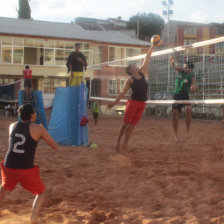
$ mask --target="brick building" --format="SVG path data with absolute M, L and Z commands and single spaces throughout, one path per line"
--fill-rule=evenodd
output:
M 92 65 L 138 55 L 145 53 L 149 46 L 149 43 L 141 41 L 121 33 L 106 31 L 86 30 L 77 24 L 40 21 L 29 19 L 17 19 L 0 17 L 0 85 L 14 82 L 22 77 L 22 71 L 25 65 L 30 65 L 33 71 L 33 89 L 42 90 L 44 97 L 53 98 L 56 87 L 65 86 L 68 80 L 67 70 L 65 66 L 68 56 L 73 50 L 75 42 L 81 43 L 81 50 L 86 57 L 89 67 L 84 75 L 88 85 L 90 78 L 93 80 L 92 90 L 94 95 L 108 97 L 115 97 L 124 83 L 127 76 L 124 71 L 125 63 L 120 63 L 104 66 L 91 68 Z
M 184 21 L 180 21 L 170 20 L 169 23 L 169 47 L 173 47 L 187 45 L 197 42 L 205 41 L 206 40 L 216 38 L 224 35 L 224 33 L 223 24 L 213 23 L 208 24 L 191 22 Z M 162 32 L 163 43 L 163 47 L 167 47 L 168 43 L 168 24 L 166 24 Z

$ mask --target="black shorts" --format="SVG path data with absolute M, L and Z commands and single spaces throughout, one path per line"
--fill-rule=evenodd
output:
M 26 87 L 31 88 L 32 86 L 32 79 L 25 79 L 24 82 L 24 87 Z
M 96 119 L 98 118 L 98 113 L 93 112 L 93 118 Z
M 190 100 L 190 98 L 189 94 L 174 94 L 174 98 L 172 99 L 177 100 L 181 100 L 179 101 L 184 100 Z M 186 106 L 187 105 L 191 105 L 189 104 L 173 104 L 172 106 L 172 110 L 179 110 L 177 111 L 181 112 L 181 108 Z

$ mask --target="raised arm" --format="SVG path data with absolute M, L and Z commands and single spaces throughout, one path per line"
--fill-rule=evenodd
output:
M 171 56 L 170 59 L 170 63 L 171 67 L 175 69 L 176 71 L 181 72 L 183 71 L 183 68 L 182 67 L 178 67 L 176 64 L 173 56 Z
M 144 60 L 140 68 L 139 68 L 142 73 L 144 74 L 148 72 L 148 67 L 152 52 L 155 46 L 156 45 L 152 45 L 148 51 Z
M 125 83 L 123 90 L 121 91 L 113 103 L 108 104 L 108 109 L 110 109 L 115 105 L 119 103 L 121 99 L 127 92 L 130 88 L 133 82 L 132 78 L 129 78 Z

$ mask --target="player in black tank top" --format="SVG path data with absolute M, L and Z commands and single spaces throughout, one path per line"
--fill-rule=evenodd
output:
M 128 100 L 125 112 L 124 118 L 124 122 L 121 128 L 117 141 L 116 148 L 115 146 L 116 151 L 120 151 L 120 144 L 122 136 L 125 134 L 125 139 L 123 144 L 123 148 L 127 150 L 128 142 L 135 126 L 137 124 L 141 117 L 144 111 L 145 105 L 145 101 L 147 101 L 148 85 L 145 79 L 144 73 L 145 74 L 149 73 L 148 72 L 148 66 L 152 51 L 153 51 L 154 45 L 152 45 L 148 51 L 146 55 L 146 57 L 141 67 L 139 68 L 132 64 L 129 65 L 126 69 L 127 74 L 131 77 L 127 80 L 123 89 L 117 97 L 115 101 L 112 103 L 108 104 L 108 108 L 110 109 L 115 105 L 119 103 L 121 98 L 124 97 L 128 90 L 131 89 L 132 91 L 131 99 Z
M 4 166 L 8 168 L 19 169 L 30 169 L 34 167 L 34 158 L 37 145 L 38 142 L 36 141 L 31 137 L 29 132 L 30 122 L 17 122 L 14 126 L 14 127 L 9 137 L 9 148 L 7 153 L 5 157 Z
M 133 76 L 130 77 L 133 79 L 133 84 L 131 85 L 132 95 L 131 93 L 131 98 L 132 100 L 141 101 L 145 101 L 143 102 L 147 101 L 148 85 L 147 80 L 146 82 L 145 77 L 143 73 L 139 72 L 139 73 L 142 78 L 138 79 L 137 79 Z
M 35 153 L 38 141 L 42 138 L 52 149 L 57 150 L 58 146 L 42 125 L 33 123 L 36 121 L 36 112 L 31 104 L 24 104 L 18 110 L 21 121 L 11 124 L 9 130 L 9 148 L 6 154 L 4 162 L 1 163 L 1 177 L 2 181 L 0 191 L 0 205 L 5 196 L 8 191 L 12 191 L 19 182 L 23 188 L 24 188 L 35 195 L 30 221 L 33 223 L 37 223 L 38 214 L 44 195 L 44 185 L 39 175 L 40 171 L 38 166 L 34 166 L 34 161 Z

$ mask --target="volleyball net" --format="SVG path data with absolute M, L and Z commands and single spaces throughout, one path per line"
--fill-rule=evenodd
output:
M 149 65 L 149 75 L 148 79 L 149 83 L 149 92 L 147 104 L 160 105 L 168 106 L 174 103 L 190 103 L 193 105 L 198 105 L 202 107 L 203 112 L 207 112 L 206 107 L 220 107 L 224 102 L 224 37 L 219 37 L 219 38 L 208 40 L 187 45 L 154 52 L 152 54 Z M 113 101 L 117 94 L 121 91 L 128 76 L 124 75 L 124 68 L 130 63 L 140 66 L 146 55 L 144 54 L 94 65 L 89 69 L 100 70 L 100 75 L 93 77 L 91 82 L 90 99 L 95 100 L 99 100 L 105 102 Z M 197 89 L 195 92 L 191 92 L 190 96 L 191 100 L 189 101 L 173 101 L 173 95 L 177 73 L 170 65 L 170 57 L 172 56 L 179 67 L 183 66 L 186 61 L 194 62 L 194 72 L 197 83 Z M 124 98 L 122 102 L 127 101 Z M 130 91 L 126 96 L 130 95 Z
M 20 88 L 21 84 L 21 80 L 19 80 L 13 83 L 8 84 L 0 85 L 0 102 L 9 102 L 18 101 L 18 95 Z

